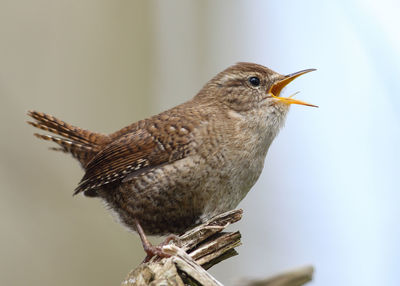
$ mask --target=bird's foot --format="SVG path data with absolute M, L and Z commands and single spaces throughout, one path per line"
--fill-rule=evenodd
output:
M 162 243 L 157 246 L 155 246 L 151 244 L 147 241 L 143 246 L 145 251 L 147 255 L 143 262 L 145 263 L 151 261 L 149 260 L 155 256 L 157 256 L 161 258 L 169 258 L 170 256 L 163 251 L 163 247 L 167 245 L 172 241 L 179 246 L 181 244 L 180 239 L 177 235 L 173 234 L 169 234 Z
M 154 256 L 157 256 L 161 258 L 169 258 L 170 256 L 163 251 L 163 245 L 155 246 L 150 244 L 148 245 L 144 245 L 144 251 L 145 251 L 147 255 L 143 262 L 144 263 L 146 263 L 150 261 Z
M 180 241 L 179 237 L 173 234 L 168 235 L 166 238 L 160 245 L 156 246 L 152 245 L 147 238 L 138 220 L 137 219 L 133 220 L 135 221 L 136 229 L 141 239 L 142 244 L 143 248 L 147 255 L 143 262 L 144 263 L 148 262 L 155 256 L 157 256 L 161 258 L 167 258 L 171 256 L 169 255 L 163 251 L 163 247 L 169 244 L 170 241 L 174 240 L 177 244 L 181 244 Z

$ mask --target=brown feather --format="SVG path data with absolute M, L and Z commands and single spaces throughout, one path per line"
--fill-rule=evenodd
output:
M 93 132 L 76 127 L 47 114 L 35 111 L 28 111 L 28 115 L 35 119 L 35 122 L 29 121 L 27 123 L 39 129 L 53 133 L 62 136 L 62 137 L 51 135 L 35 134 L 35 136 L 41 139 L 54 142 L 61 146 L 61 148 L 52 148 L 52 150 L 67 152 L 72 154 L 81 164 L 85 168 L 87 164 L 101 148 L 102 146 L 110 141 L 107 135 Z
M 87 166 L 85 174 L 77 188 L 75 190 L 74 194 L 95 189 L 110 183 L 122 180 L 128 176 L 131 178 L 141 173 L 145 170 L 156 168 L 168 162 L 172 162 L 185 157 L 187 148 L 191 141 L 191 137 L 189 127 L 183 130 L 180 122 L 175 122 L 173 117 L 163 117 L 162 114 L 152 118 L 152 120 L 141 121 L 134 125 L 129 126 L 130 132 L 120 132 L 120 137 L 102 149 L 90 162 Z M 159 132 L 155 133 L 155 125 L 157 125 L 157 129 L 167 129 L 170 131 L 165 133 Z M 172 124 L 175 128 L 171 129 Z

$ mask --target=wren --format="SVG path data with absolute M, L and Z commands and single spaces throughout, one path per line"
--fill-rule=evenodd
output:
M 287 75 L 281 75 L 263 66 L 251 63 L 238 63 L 219 73 L 204 86 L 195 97 L 184 103 L 152 117 L 134 123 L 114 133 L 108 135 L 81 129 L 66 123 L 50 115 L 35 111 L 27 112 L 35 121 L 27 123 L 56 135 L 35 134 L 38 138 L 56 142 L 60 146 L 52 149 L 69 153 L 78 160 L 85 171 L 84 176 L 75 190 L 74 194 L 82 193 L 89 197 L 100 197 L 117 214 L 122 224 L 139 233 L 145 250 L 149 255 L 162 254 L 161 249 L 150 245 L 145 235 L 156 235 L 179 234 L 223 212 L 233 209 L 244 198 L 261 174 L 268 148 L 282 126 L 291 104 L 312 105 L 289 97 L 280 97 L 281 90 L 290 82 L 299 76 L 314 70 L 310 69 Z

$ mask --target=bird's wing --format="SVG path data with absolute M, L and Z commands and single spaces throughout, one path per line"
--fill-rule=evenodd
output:
M 191 140 L 191 130 L 185 128 L 186 133 L 182 131 L 181 127 L 161 123 L 164 132 L 154 132 L 155 126 L 151 124 L 125 134 L 124 134 L 108 145 L 93 158 L 86 168 L 86 173 L 75 190 L 74 194 L 96 189 L 110 183 L 123 180 L 127 176 L 132 177 L 150 169 L 158 167 L 163 164 L 181 159 L 185 157 Z M 160 129 L 160 126 L 155 127 Z

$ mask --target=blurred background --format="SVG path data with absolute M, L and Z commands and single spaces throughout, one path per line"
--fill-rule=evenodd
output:
M 51 146 L 32 137 L 33 129 L 25 123 L 27 109 L 33 109 L 50 113 L 72 124 L 97 131 L 112 132 L 132 122 L 159 112 L 189 99 L 215 74 L 238 61 L 257 62 L 285 75 L 308 67 L 319 70 L 297 80 L 287 88 L 286 94 L 301 91 L 297 98 L 321 106 L 317 109 L 292 105 L 286 125 L 270 148 L 264 170 L 258 182 L 240 206 L 244 211 L 244 218 L 232 229 L 240 229 L 244 244 L 238 249 L 240 255 L 216 266 L 210 271 L 224 284 L 233 285 L 241 278 L 260 278 L 295 267 L 311 264 L 317 268 L 313 285 L 400 285 L 399 171 L 400 153 L 400 71 L 399 2 L 394 0 L 288 1 L 202 1 L 174 0 L 164 1 L 92 0 L 82 1 L 60 0 L 0 0 L 0 211 L 0 285 L 118 285 L 129 271 L 144 258 L 139 238 L 118 225 L 99 200 L 71 196 L 83 172 L 70 156 L 46 150 Z

